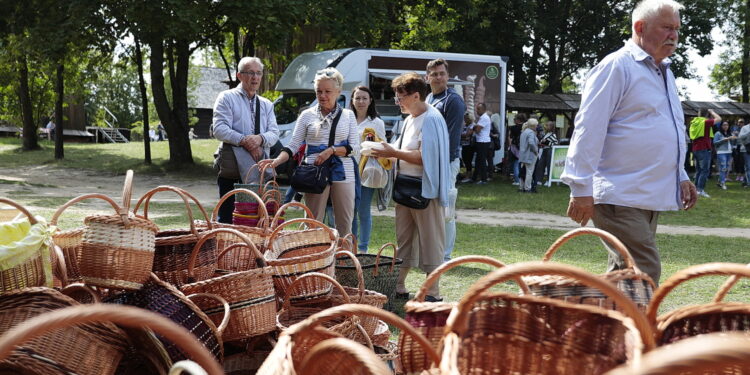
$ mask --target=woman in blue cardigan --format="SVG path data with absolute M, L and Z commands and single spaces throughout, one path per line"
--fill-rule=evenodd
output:
M 428 275 L 443 262 L 445 243 L 445 209 L 448 205 L 448 189 L 452 187 L 448 147 L 449 143 L 446 123 L 440 112 L 424 101 L 431 88 L 417 73 L 406 73 L 392 80 L 392 87 L 396 95 L 395 100 L 403 113 L 409 115 L 405 121 L 401 135 L 394 145 L 383 143 L 383 150 L 376 151 L 375 157 L 389 157 L 398 160 L 396 174 L 422 178 L 421 196 L 430 200 L 426 208 L 418 209 L 396 204 L 395 211 L 396 233 L 398 246 L 397 257 L 403 259 L 397 284 L 397 298 L 408 298 L 408 292 L 405 286 L 405 280 L 411 267 L 418 267 Z M 440 301 L 438 280 L 428 290 L 426 301 Z

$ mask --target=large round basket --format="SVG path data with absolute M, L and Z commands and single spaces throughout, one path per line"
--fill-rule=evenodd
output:
M 448 318 L 443 345 L 441 371 L 452 374 L 601 374 L 629 361 L 638 361 L 642 352 L 654 348 L 653 331 L 642 313 L 634 303 L 608 282 L 579 268 L 567 265 L 537 262 L 511 264 L 488 274 L 471 286 Z M 534 296 L 518 296 L 500 292 L 487 292 L 492 286 L 515 277 L 532 275 L 557 275 L 573 278 L 591 287 L 597 287 L 621 305 L 628 317 L 617 311 Z
M 299 372 L 300 375 L 311 375 L 326 374 L 335 375 L 339 374 L 344 375 L 356 374 L 361 375 L 391 375 L 392 373 L 388 367 L 374 352 L 358 343 L 345 338 L 332 338 L 323 341 L 312 348 L 302 361 Z
M 583 235 L 594 235 L 609 243 L 622 257 L 625 263 L 625 269 L 617 270 L 600 275 L 604 279 L 616 285 L 619 290 L 636 303 L 641 310 L 645 311 L 656 287 L 653 280 L 649 276 L 638 269 L 626 246 L 618 239 L 608 232 L 595 228 L 578 228 L 568 232 L 559 238 L 552 244 L 543 257 L 544 262 L 550 261 L 555 252 L 564 244 L 571 239 Z M 549 297 L 564 300 L 568 302 L 592 305 L 608 309 L 622 311 L 611 298 L 609 298 L 598 289 L 589 287 L 571 279 L 557 276 L 545 275 L 541 276 L 529 276 L 524 279 L 533 295 Z

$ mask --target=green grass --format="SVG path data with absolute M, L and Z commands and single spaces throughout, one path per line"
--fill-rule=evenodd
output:
M 546 249 L 564 231 L 518 227 L 497 227 L 485 225 L 468 225 L 459 223 L 457 227 L 458 235 L 454 256 L 469 255 L 484 255 L 493 257 L 507 264 L 528 261 L 540 260 Z M 747 239 L 697 235 L 681 236 L 657 234 L 657 243 L 661 252 L 663 267 L 662 282 L 677 271 L 693 265 L 714 262 L 750 263 L 750 254 L 747 250 Z M 600 241 L 592 236 L 572 239 L 556 253 L 552 260 L 574 265 L 595 273 L 603 273 L 606 268 L 607 257 L 606 251 Z M 688 282 L 677 288 L 663 304 L 662 311 L 692 304 L 707 303 L 725 278 L 719 277 L 707 277 Z M 489 267 L 482 265 L 464 265 L 450 271 L 441 279 L 441 293 L 449 300 L 458 300 L 473 282 L 489 271 Z M 149 210 L 149 216 L 163 229 L 188 228 L 188 221 L 184 206 L 179 203 L 154 203 Z M 107 206 L 98 202 L 80 202 L 62 213 L 59 223 L 61 228 L 68 229 L 80 226 L 84 217 L 95 212 L 106 212 Z M 395 241 L 394 218 L 377 216 L 373 220 L 373 228 L 369 252 L 374 253 L 381 244 Z M 32 198 L 19 198 L 21 204 L 32 204 L 38 207 L 47 207 L 33 212 L 49 219 L 57 207 L 68 199 Z M 727 300 L 750 301 L 750 282 L 743 281 L 734 288 Z M 407 280 L 407 285 L 411 292 L 416 292 L 424 280 L 425 275 L 415 268 Z M 511 283 L 506 283 L 500 289 L 511 291 L 518 289 Z M 290 211 L 286 218 L 299 217 L 300 211 Z M 396 304 L 397 312 L 402 310 L 401 302 Z
M 21 145 L 20 140 L 15 138 L 0 138 L 0 165 L 12 168 L 43 165 L 53 165 L 65 168 L 79 168 L 110 172 L 116 174 L 122 174 L 129 169 L 133 169 L 137 173 L 174 173 L 182 175 L 198 175 L 216 174 L 211 167 L 217 140 L 195 140 L 190 142 L 195 166 L 188 168 L 180 168 L 176 171 L 168 165 L 169 155 L 169 149 L 168 142 L 150 142 L 152 161 L 151 165 L 144 164 L 145 152 L 143 142 L 133 142 L 125 144 L 96 143 L 65 143 L 64 148 L 65 156 L 63 160 L 55 160 L 54 155 L 54 144 L 50 141 L 44 140 L 40 141 L 41 150 L 24 152 L 20 150 Z
M 551 214 L 565 216 L 569 199 L 570 190 L 565 184 L 554 184 L 550 187 L 540 186 L 537 194 L 522 194 L 517 192 L 518 187 L 512 185 L 510 180 L 504 178 L 496 179 L 486 185 L 459 184 L 459 191 L 457 207 L 469 209 L 480 209 L 503 212 L 526 212 Z M 715 178 L 707 182 L 706 191 L 711 195 L 710 199 L 700 198 L 695 207 L 688 211 L 663 212 L 659 218 L 659 224 L 697 226 L 719 228 L 750 228 L 750 216 L 746 213 L 750 211 L 750 189 L 743 189 L 739 182 L 727 182 L 728 190 L 721 190 L 715 185 Z

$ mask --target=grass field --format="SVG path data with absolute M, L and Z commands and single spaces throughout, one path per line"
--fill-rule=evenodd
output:
M 97 144 L 67 144 L 65 161 L 54 161 L 52 145 L 43 141 L 43 150 L 24 153 L 17 152 L 18 140 L 0 138 L 0 166 L 19 168 L 42 164 L 55 164 L 65 168 L 80 168 L 84 166 L 91 169 L 123 172 L 128 169 L 134 169 L 139 173 L 171 173 L 166 164 L 168 157 L 167 142 L 152 143 L 153 166 L 142 165 L 143 146 L 137 142 L 125 145 Z M 458 224 L 458 238 L 454 256 L 475 254 L 492 256 L 506 263 L 539 260 L 547 247 L 564 232 L 555 230 Z M 500 178 L 485 186 L 461 185 L 458 207 L 511 212 L 537 212 L 563 215 L 567 204 L 568 190 L 565 186 L 540 187 L 540 193 L 535 195 L 519 194 L 507 179 Z M 740 238 L 725 238 L 713 236 L 677 236 L 659 234 L 656 239 L 661 250 L 664 268 L 662 280 L 683 268 L 696 264 L 719 261 L 723 262 L 750 263 L 749 239 Z M 710 183 L 708 191 L 713 198 L 700 200 L 696 208 L 688 212 L 667 213 L 660 218 L 661 224 L 693 225 L 712 227 L 747 228 L 750 224 L 750 190 L 744 190 L 734 183 L 730 183 L 730 190 L 720 191 Z M 574 239 L 555 256 L 556 261 L 573 264 L 596 273 L 604 272 L 606 264 L 606 252 L 598 240 L 591 238 Z M 724 278 L 710 277 L 689 282 L 676 290 L 663 306 L 667 310 L 678 306 L 708 302 Z M 468 265 L 456 269 L 446 275 L 441 282 L 443 294 L 450 300 L 458 299 L 471 283 L 487 271 L 486 266 Z M 179 204 L 157 203 L 151 207 L 150 216 L 163 229 L 187 227 L 187 217 Z M 212 139 L 191 142 L 197 167 L 176 173 L 196 176 L 213 175 L 210 163 L 216 143 Z M 373 217 L 371 252 L 380 244 L 395 241 L 394 220 L 388 217 Z M 39 197 L 20 194 L 12 197 L 24 204 L 44 208 L 35 213 L 50 218 L 56 208 L 72 197 Z M 59 224 L 64 228 L 78 227 L 85 215 L 100 211 L 104 206 L 82 202 L 64 213 Z M 728 299 L 750 301 L 750 283 L 744 281 L 734 288 Z M 425 277 L 414 270 L 408 281 L 410 290 L 416 291 Z

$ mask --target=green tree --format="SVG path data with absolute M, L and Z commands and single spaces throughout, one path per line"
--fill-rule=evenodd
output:
M 721 94 L 736 98 L 743 102 L 750 102 L 750 0 L 721 0 L 716 5 L 722 15 L 720 26 L 726 37 L 724 46 L 728 52 L 722 53 L 719 58 L 720 62 L 714 66 L 710 77 L 709 86 Z

